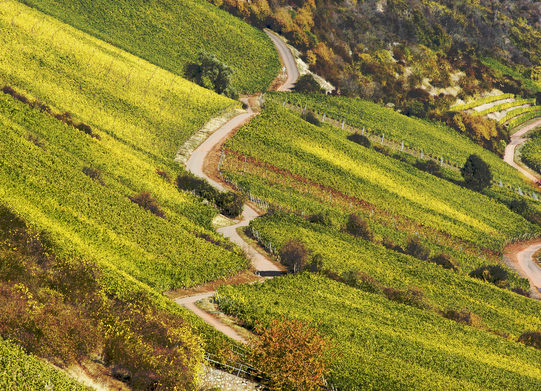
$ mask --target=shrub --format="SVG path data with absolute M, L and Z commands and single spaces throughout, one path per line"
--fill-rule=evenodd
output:
M 432 306 L 424 295 L 423 291 L 420 289 L 415 287 L 411 287 L 406 290 L 403 290 L 390 287 L 383 288 L 383 292 L 389 300 L 408 305 L 418 308 L 423 309 L 431 309 Z
M 218 191 L 212 187 L 209 183 L 202 179 L 187 174 L 185 175 L 179 175 L 176 181 L 177 187 L 182 190 L 193 191 L 197 195 L 212 201 L 215 199 L 218 194 Z
M 515 287 L 511 289 L 511 291 L 518 294 L 526 297 L 530 297 L 530 292 L 520 287 Z
M 43 150 L 45 150 L 45 146 L 44 144 L 39 137 L 31 134 L 30 133 L 27 137 L 27 140 L 31 142 L 39 148 Z
M 461 173 L 464 179 L 466 186 L 471 189 L 476 191 L 480 191 L 490 185 L 492 180 L 492 175 L 489 166 L 478 156 L 472 153 L 468 158 L 465 164 L 461 169 Z
M 185 77 L 205 88 L 211 89 L 220 94 L 223 94 L 231 98 L 236 99 L 238 98 L 238 93 L 232 86 L 232 79 L 233 71 L 229 66 L 222 62 L 216 57 L 216 56 L 203 52 L 199 54 L 199 63 L 191 63 L 186 65 L 185 72 Z
M 293 89 L 297 92 L 308 93 L 322 93 L 323 91 L 318 83 L 315 79 L 312 74 L 309 73 L 299 77 Z
M 252 356 L 252 360 L 255 366 L 262 369 L 268 377 L 272 389 L 285 391 L 290 390 L 315 391 L 322 389 L 329 370 L 330 361 L 332 357 L 329 344 L 317 331 L 300 321 L 282 318 L 273 320 L 267 327 L 257 326 L 255 329 L 257 336 L 255 340 Z
M 481 279 L 496 285 L 500 287 L 505 287 L 508 283 L 508 274 L 507 270 L 503 267 L 499 265 L 487 265 L 478 268 L 472 271 L 469 275 L 474 278 Z
M 312 124 L 317 126 L 321 126 L 321 122 L 318 118 L 316 114 L 311 111 L 307 110 L 306 113 L 301 115 L 301 118 L 306 121 Z
M 383 288 L 382 286 L 376 279 L 369 275 L 360 271 L 356 271 L 352 270 L 344 273 L 341 277 L 343 282 L 348 285 L 367 292 L 374 293 L 381 293 Z
M 164 213 L 155 199 L 147 192 L 142 192 L 134 196 L 129 197 L 130 200 L 135 203 L 159 217 L 164 217 Z
M 352 235 L 358 237 L 360 237 L 368 241 L 373 241 L 373 234 L 367 221 L 362 219 L 356 214 L 350 214 L 347 221 L 346 226 L 346 231 Z
M 355 133 L 348 136 L 347 139 L 365 147 L 369 148 L 372 146 L 371 142 L 367 137 L 363 135 L 358 133 Z
M 446 269 L 454 270 L 458 270 L 458 265 L 455 260 L 446 254 L 440 254 L 430 258 L 430 262 L 434 263 L 441 266 Z
M 156 174 L 163 178 L 166 182 L 171 183 L 171 178 L 168 172 L 164 170 L 157 168 L 156 170 Z
M 238 193 L 230 191 L 229 192 L 217 193 L 214 200 L 216 204 L 216 206 L 220 209 L 221 213 L 229 217 L 236 217 L 242 214 L 245 201 L 246 201 L 246 197 Z
M 474 327 L 480 328 L 484 326 L 481 318 L 477 315 L 469 311 L 447 310 L 443 315 L 445 318 L 467 325 Z
M 422 244 L 418 237 L 411 237 L 408 241 L 405 251 L 405 253 L 410 255 L 421 260 L 428 260 L 430 254 L 430 250 Z
M 404 249 L 398 245 L 395 244 L 392 240 L 388 238 L 384 238 L 382 242 L 382 244 L 385 248 L 402 253 L 404 253 Z
M 328 211 L 325 211 L 309 216 L 307 220 L 312 223 L 318 224 L 330 227 L 334 226 L 334 221 L 332 216 Z
M 284 243 L 281 248 L 279 252 L 280 258 L 282 263 L 290 269 L 291 271 L 296 272 L 302 271 L 304 269 L 309 252 L 303 243 L 295 239 L 291 239 Z
M 104 184 L 101 177 L 101 170 L 94 168 L 85 166 L 84 168 L 83 166 L 82 172 L 90 178 L 98 182 L 103 185 Z
M 442 176 L 441 167 L 439 164 L 432 160 L 418 160 L 415 164 L 414 166 L 419 169 L 428 173 L 432 175 L 440 177 Z
M 536 331 L 529 331 L 524 333 L 519 336 L 518 341 L 528 346 L 534 347 L 535 348 L 541 350 L 541 333 L 540 331 L 534 332 Z
M 414 116 L 423 119 L 427 117 L 427 109 L 424 103 L 416 100 L 409 103 L 408 104 L 404 109 L 403 114 L 409 116 Z

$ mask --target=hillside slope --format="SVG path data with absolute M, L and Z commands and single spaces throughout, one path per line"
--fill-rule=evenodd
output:
M 135 0 L 107 1 L 32 0 L 23 2 L 93 35 L 103 40 L 130 52 L 176 74 L 183 75 L 185 64 L 196 60 L 200 52 L 204 51 L 215 55 L 233 69 L 233 86 L 242 93 L 262 91 L 267 88 L 278 72 L 279 68 L 278 56 L 269 39 L 262 31 L 254 28 L 234 17 L 202 0 L 155 0 L 151 1 Z

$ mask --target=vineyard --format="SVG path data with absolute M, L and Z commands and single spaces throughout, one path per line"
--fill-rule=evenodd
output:
M 535 389 L 541 380 L 540 357 L 536 350 L 519 345 L 511 339 L 454 322 L 432 312 L 391 301 L 378 294 L 365 292 L 314 274 L 305 273 L 268 281 L 261 285 L 225 286 L 220 288 L 218 300 L 222 309 L 239 316 L 250 325 L 269 322 L 274 317 L 284 316 L 303 320 L 314 325 L 323 333 L 333 338 L 339 355 L 332 367 L 332 383 L 340 389 L 409 390 L 459 389 L 484 390 Z M 537 320 L 528 326 L 539 325 L 539 305 L 526 304 L 527 299 L 522 299 L 522 303 L 531 306 L 530 311 Z M 448 296 L 452 296 L 456 293 L 451 289 Z
M 265 90 L 279 71 L 280 64 L 276 51 L 267 36 L 261 31 L 234 17 L 203 0 L 170 0 L 155 2 L 149 2 L 142 0 L 124 0 L 112 2 L 107 0 L 92 1 L 50 0 L 32 0 L 24 2 L 75 27 L 151 62 L 178 75 L 183 75 L 185 64 L 196 60 L 201 50 L 215 55 L 233 69 L 233 86 L 241 92 L 253 92 Z
M 503 242 L 520 234 L 537 231 L 535 227 L 494 200 L 418 170 L 410 165 L 358 145 L 346 139 L 347 131 L 325 126 L 317 127 L 303 121 L 297 116 L 277 105 L 268 103 L 263 113 L 239 131 L 235 137 L 226 143 L 228 150 L 254 160 L 257 165 L 269 165 L 279 171 L 288 173 L 302 181 L 318 184 L 304 187 L 327 186 L 332 191 L 361 200 L 389 213 L 484 247 L 499 250 Z M 242 164 L 236 169 L 242 172 Z
M 11 342 L 0 339 L 0 388 L 4 390 L 15 391 L 40 391 L 44 390 L 67 391 L 89 391 L 90 389 L 80 384 L 73 380 L 61 371 L 51 365 L 25 353 L 21 348 Z
M 506 93 L 508 94 L 493 95 L 471 100 L 470 102 L 451 106 L 452 111 L 461 111 L 471 109 L 489 103 L 496 102 L 502 100 L 511 99 L 515 97 L 514 94 Z
M 537 172 L 541 174 L 541 138 L 538 133 L 533 135 L 530 139 L 524 146 L 521 150 L 521 159 L 524 163 Z
M 476 154 L 483 158 L 490 166 L 494 173 L 495 178 L 514 186 L 525 186 L 525 183 L 517 172 L 494 154 L 475 144 L 467 137 L 442 124 L 404 116 L 389 108 L 364 100 L 322 95 L 280 94 L 265 94 L 273 101 L 282 102 L 286 100 L 298 106 L 317 111 L 337 120 L 344 120 L 349 125 L 360 129 L 365 128 L 368 132 L 382 136 L 386 139 L 393 140 L 399 144 L 403 142 L 405 147 L 421 151 L 438 159 L 443 158 L 444 162 L 461 167 L 470 154 Z
M 165 164 L 171 162 L 179 146 L 210 118 L 237 106 L 235 102 L 197 86 L 177 76 L 70 27 L 17 2 L 0 2 L 0 84 L 6 84 L 27 95 L 48 105 L 57 112 L 69 112 L 78 119 L 98 129 L 98 134 L 107 133 L 124 144 L 152 155 Z

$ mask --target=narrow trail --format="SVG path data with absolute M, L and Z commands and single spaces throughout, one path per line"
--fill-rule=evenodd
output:
M 541 238 L 528 242 L 514 244 L 507 246 L 504 252 L 507 258 L 511 261 L 510 265 L 523 276 L 528 279 L 532 288 L 536 293 L 537 298 L 541 298 L 541 269 L 537 264 L 533 258 L 534 253 L 541 249 Z M 505 149 L 504 161 L 516 169 L 532 182 L 536 182 L 540 179 L 515 161 L 516 149 L 527 141 L 526 134 L 532 130 L 541 126 L 541 119 L 539 119 L 525 126 L 517 132 L 511 136 L 511 140 Z
M 199 177 L 205 179 L 215 188 L 221 191 L 227 191 L 226 185 L 210 177 L 205 171 L 205 163 L 212 152 L 234 134 L 237 129 L 251 120 L 257 113 L 252 110 L 249 97 L 240 100 L 248 106 L 246 111 L 234 117 L 214 132 L 197 148 L 193 151 L 186 163 L 187 170 Z M 258 274 L 263 277 L 272 277 L 282 274 L 283 270 L 269 259 L 260 253 L 242 238 L 237 231 L 238 228 L 245 227 L 253 220 L 262 215 L 249 204 L 245 204 L 242 214 L 236 224 L 216 230 L 244 250 Z M 236 341 L 243 343 L 247 343 L 246 339 L 229 326 L 210 314 L 197 307 L 196 302 L 213 296 L 216 292 L 212 291 L 186 297 L 175 299 L 176 303 L 190 310 L 210 325 Z M 275 34 L 269 31 L 265 30 L 275 46 L 279 54 L 288 77 L 276 90 L 281 91 L 289 91 L 293 87 L 299 76 L 294 57 L 284 42 Z
M 515 162 L 515 157 L 516 149 L 527 141 L 527 137 L 524 137 L 527 133 L 536 128 L 541 126 L 541 119 L 539 119 L 524 127 L 520 130 L 511 136 L 511 139 L 505 150 L 504 161 L 516 169 L 531 181 L 536 182 L 539 178 Z

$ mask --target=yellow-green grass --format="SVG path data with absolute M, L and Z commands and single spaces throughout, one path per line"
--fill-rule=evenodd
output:
M 35 7 L 81 30 L 85 31 L 179 75 L 183 75 L 185 65 L 189 62 L 197 60 L 199 53 L 203 51 L 214 54 L 233 69 L 233 86 L 241 92 L 265 91 L 281 67 L 276 50 L 268 37 L 260 30 L 203 0 L 159 0 L 155 1 L 135 0 L 95 0 L 91 1 L 77 0 L 26 0 L 25 3 Z
M 538 351 L 509 339 L 446 319 L 436 312 L 421 309 L 391 301 L 381 294 L 368 293 L 314 274 L 304 273 L 270 280 L 262 284 L 220 287 L 219 292 L 219 304 L 225 310 L 236 315 L 250 325 L 261 323 L 265 324 L 274 318 L 284 316 L 302 320 L 311 324 L 323 334 L 333 339 L 337 356 L 331 368 L 330 382 L 342 390 L 524 390 L 535 390 L 541 382 L 541 356 Z M 455 295 L 451 288 L 449 295 Z
M 234 107 L 238 107 L 238 103 L 193 84 L 184 79 L 88 35 L 20 3 L 14 1 L 0 2 L 0 84 L 7 84 L 28 95 L 50 105 L 56 111 L 73 113 L 76 118 L 109 134 L 135 149 L 141 150 L 165 162 L 172 160 L 177 150 L 187 138 L 212 117 Z
M 532 233 L 537 232 L 537 227 L 529 223 L 503 205 L 492 199 L 421 171 L 407 164 L 351 142 L 346 137 L 348 132 L 330 126 L 316 127 L 304 121 L 279 105 L 269 103 L 261 115 L 255 118 L 226 143 L 226 147 L 243 155 L 252 157 L 305 178 L 313 183 L 329 187 L 339 192 L 368 202 L 389 213 L 401 216 L 450 235 L 498 251 L 505 241 L 527 232 Z
M 91 389 L 86 387 L 72 379 L 62 371 L 47 363 L 31 355 L 25 353 L 20 347 L 9 341 L 0 339 L 0 389 L 8 391 L 41 391 L 45 390 L 66 391 L 90 391 Z

